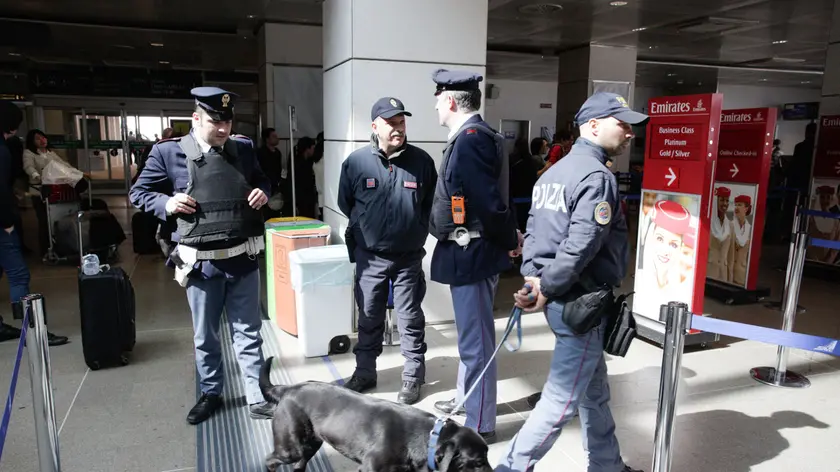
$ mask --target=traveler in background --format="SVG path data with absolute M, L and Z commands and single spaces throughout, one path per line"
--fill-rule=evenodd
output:
M 297 215 L 310 218 L 317 219 L 318 194 L 316 185 L 316 181 L 313 158 L 315 151 L 316 144 L 315 140 L 308 136 L 304 136 L 299 139 L 295 147 L 294 174 L 295 185 L 294 190 L 297 209 Z
M 518 228 L 523 234 L 526 230 L 526 226 L 528 215 L 531 205 L 531 198 L 534 185 L 537 180 L 537 170 L 533 164 L 534 163 L 530 148 L 525 138 L 520 138 L 516 140 L 515 150 L 510 156 L 510 194 L 516 214 Z
M 544 167 L 546 163 L 546 158 L 548 154 L 548 143 L 546 139 L 542 137 L 534 137 L 530 143 L 530 150 L 537 172 Z
M 30 274 L 22 253 L 19 226 L 21 221 L 17 203 L 13 188 L 14 175 L 12 170 L 14 166 L 12 154 L 5 143 L 15 135 L 23 118 L 22 112 L 18 106 L 9 101 L 0 101 L 0 151 L 0 229 L 0 275 L 5 275 L 9 285 L 10 301 L 12 306 L 18 304 L 22 298 L 30 293 Z M 0 316 L 0 342 L 20 338 L 21 330 L 5 323 Z M 58 336 L 48 332 L 48 342 L 51 347 L 68 343 L 68 337 Z
M 549 151 L 545 166 L 537 172 L 539 177 L 548 170 L 553 165 L 567 154 L 570 150 L 574 141 L 572 133 L 566 130 L 556 132 L 554 136 L 554 141 Z
M 324 133 L 320 132 L 316 138 L 316 144 L 314 154 L 312 158 L 316 187 L 318 203 L 317 219 L 322 220 L 324 219 L 323 212 L 325 188 L 324 179 Z

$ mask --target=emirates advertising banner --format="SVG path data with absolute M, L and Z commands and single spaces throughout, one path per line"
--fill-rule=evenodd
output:
M 840 115 L 820 116 L 813 168 L 813 179 L 809 204 L 810 209 L 830 213 L 840 213 Z M 814 238 L 840 241 L 840 220 L 836 219 L 817 216 L 808 216 L 808 232 Z M 810 246 L 807 251 L 806 256 L 808 260 L 825 264 L 840 265 L 840 258 L 838 251 L 820 247 Z
M 674 301 L 686 303 L 692 313 L 702 314 L 706 274 L 710 221 L 713 206 L 711 197 L 718 154 L 718 140 L 723 94 L 703 94 L 697 95 L 660 97 L 650 99 L 648 105 L 650 120 L 647 126 L 641 211 L 639 224 L 633 307 L 633 312 L 650 319 L 658 320 L 661 305 Z
M 707 268 L 707 277 L 716 281 L 730 284 L 749 290 L 756 290 L 764 224 L 767 187 L 772 160 L 772 144 L 776 123 L 777 110 L 770 108 L 726 110 L 722 112 L 716 171 Z

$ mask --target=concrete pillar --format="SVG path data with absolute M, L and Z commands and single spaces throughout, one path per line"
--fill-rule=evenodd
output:
M 617 93 L 625 97 L 632 108 L 634 106 L 633 99 L 635 84 L 637 50 L 633 47 L 617 47 L 592 44 L 561 53 L 559 59 L 556 130 L 573 129 L 574 116 L 587 98 L 594 92 L 603 91 Z M 613 170 L 624 172 L 629 171 L 629 151 L 616 158 Z
M 336 206 L 337 190 L 342 161 L 354 150 L 369 144 L 371 133 L 370 111 L 373 104 L 379 97 L 390 96 L 399 98 L 414 116 L 407 118 L 407 141 L 425 150 L 439 163 L 449 130 L 440 126 L 435 109 L 434 84 L 430 76 L 438 68 L 469 70 L 485 75 L 488 10 L 488 0 L 332 0 L 325 0 L 323 7 L 323 46 L 325 142 L 325 187 L 324 206 L 325 220 L 333 229 L 333 242 L 342 242 L 348 219 Z M 449 287 L 429 282 L 424 307 L 428 322 L 451 320 L 453 315 Z M 435 240 L 430 237 L 426 247 L 428 254 L 423 264 L 427 275 Z
M 825 72 L 823 78 L 823 84 L 820 111 L 820 115 L 833 115 L 840 114 L 840 0 L 834 0 L 834 8 L 832 26 L 826 53 Z
M 275 127 L 281 140 L 279 147 L 285 156 L 290 150 L 288 107 L 293 104 L 296 108 L 298 130 L 295 134 L 295 139 L 305 136 L 316 137 L 323 129 L 323 113 L 322 30 L 320 26 L 274 23 L 265 23 L 258 32 L 259 57 L 260 101 L 259 105 L 260 127 Z

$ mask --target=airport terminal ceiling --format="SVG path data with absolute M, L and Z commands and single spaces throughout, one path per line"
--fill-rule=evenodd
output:
M 637 85 L 660 86 L 682 80 L 689 74 L 676 72 L 686 68 L 671 63 L 695 63 L 801 71 L 822 71 L 832 16 L 833 0 L 568 0 L 549 2 L 526 0 L 489 0 L 488 25 L 488 75 L 498 79 L 556 81 L 557 53 L 589 43 L 638 47 L 639 60 Z M 287 22 L 303 24 L 321 24 L 321 0 L 240 0 L 234 3 L 221 0 L 127 0 L 116 2 L 89 0 L 21 0 L 0 5 L 0 69 L 13 72 L 64 65 L 140 67 L 155 70 L 196 70 L 257 72 L 257 31 L 263 22 Z M 821 87 L 821 75 L 690 68 L 692 80 L 718 80 L 722 82 L 810 87 Z

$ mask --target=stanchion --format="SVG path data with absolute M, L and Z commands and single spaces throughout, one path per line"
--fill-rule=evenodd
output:
M 789 284 L 784 297 L 784 316 L 782 330 L 786 332 L 792 332 L 798 305 L 799 293 L 809 239 L 807 233 L 799 232 L 795 239 L 795 255 L 790 272 Z M 751 369 L 750 374 L 756 381 L 769 385 L 781 387 L 801 388 L 810 386 L 810 381 L 804 376 L 795 372 L 787 370 L 787 362 L 789 351 L 788 347 L 779 345 L 778 349 L 776 367 L 758 367 Z
M 688 306 L 683 303 L 671 302 L 667 305 L 662 305 L 660 309 L 660 321 L 665 321 L 665 332 L 663 350 L 663 358 L 659 393 L 652 472 L 669 472 L 671 468 L 675 414 L 678 388 L 680 377 L 681 363 L 685 342 L 685 335 L 690 326 L 691 314 L 688 310 Z
M 30 378 L 32 393 L 36 435 L 40 467 L 40 472 L 60 472 L 58 433 L 56 423 L 51 376 L 51 371 L 45 309 L 43 296 L 39 294 L 25 296 L 21 301 L 22 308 L 29 318 L 29 328 L 26 335 L 26 344 L 30 367 Z
M 777 310 L 783 310 L 785 303 L 784 299 L 789 290 L 790 281 L 796 248 L 796 235 L 801 232 L 802 218 L 801 211 L 803 207 L 800 206 L 799 195 L 797 192 L 797 204 L 794 210 L 795 212 L 791 235 L 791 241 L 789 247 L 789 255 L 786 266 L 786 272 L 784 286 L 784 290 L 781 301 L 772 301 L 765 304 L 766 308 Z M 805 312 L 805 308 L 797 304 L 796 311 L 800 314 Z

